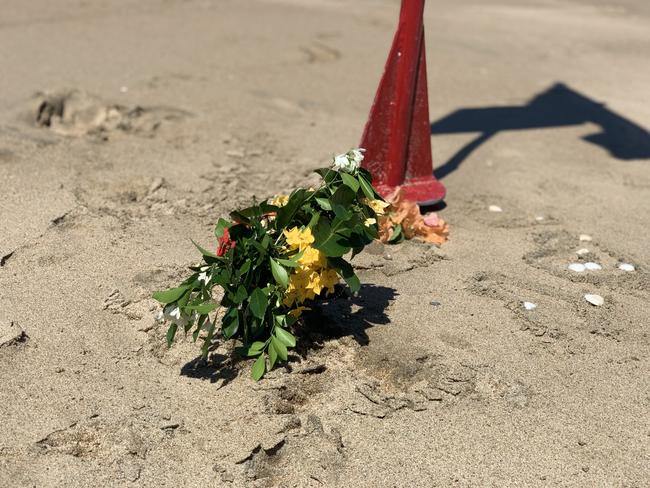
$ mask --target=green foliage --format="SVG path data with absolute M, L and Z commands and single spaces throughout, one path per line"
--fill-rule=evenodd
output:
M 164 307 L 163 314 L 169 325 L 166 340 L 170 347 L 179 329 L 191 334 L 194 341 L 202 339 L 202 355 L 207 358 L 212 343 L 221 337 L 225 340 L 236 340 L 240 344 L 237 350 L 243 357 L 254 358 L 251 375 L 257 381 L 270 369 L 289 360 L 289 349 L 296 347 L 296 338 L 291 332 L 299 325 L 297 303 L 287 301 L 287 294 L 292 285 L 292 276 L 299 272 L 306 248 L 288 245 L 286 232 L 296 229 L 301 232 L 310 231 L 313 241 L 309 246 L 321 252 L 328 270 L 334 270 L 354 292 L 360 289 L 360 281 L 345 256 L 358 253 L 377 236 L 376 214 L 368 204 L 368 200 L 380 198 L 372 186 L 370 175 L 364 170 L 358 168 L 359 154 L 352 151 L 345 156 L 349 164 L 338 167 L 339 171 L 327 167 L 317 170 L 323 181 L 317 189 L 297 189 L 284 199 L 283 205 L 262 202 L 231 212 L 229 220 L 220 218 L 213 231 L 219 242 L 211 251 L 193 242 L 202 256 L 202 263 L 190 268 L 193 273 L 177 287 L 153 295 Z M 224 290 L 218 303 L 212 296 L 215 285 Z

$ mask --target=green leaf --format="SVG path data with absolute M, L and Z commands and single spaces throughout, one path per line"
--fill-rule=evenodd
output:
M 251 264 L 251 263 L 248 259 L 240 268 L 237 273 L 239 277 L 243 276 L 244 275 L 249 271 Z
M 287 361 L 288 353 L 286 346 L 281 342 L 274 336 L 272 336 L 271 339 L 271 347 L 273 347 L 277 353 L 279 359 L 283 361 Z
M 335 204 L 334 206 L 333 204 L 333 210 L 336 216 L 341 222 L 345 222 L 349 220 L 352 216 L 352 212 L 346 210 L 346 208 L 339 204 Z
M 284 229 L 292 222 L 295 215 L 306 199 L 306 191 L 303 189 L 298 189 L 291 194 L 288 203 L 277 211 L 275 222 L 275 227 L 278 229 Z
M 246 347 L 245 346 L 238 349 L 241 355 L 248 357 L 254 357 L 262 353 L 266 346 L 266 342 L 256 341 Z
M 224 338 L 229 339 L 233 337 L 236 333 L 238 329 L 239 325 L 239 313 L 237 308 L 230 308 L 223 318 L 222 321 L 222 331 Z
M 189 286 L 182 286 L 170 289 L 163 291 L 158 291 L 153 294 L 153 298 L 163 304 L 167 304 L 172 303 L 178 300 L 189 288 Z
M 335 191 L 330 200 L 333 208 L 336 204 L 340 205 L 345 208 L 348 208 L 356 199 L 356 193 L 346 186 L 342 185 Z
M 173 343 L 174 338 L 178 327 L 176 323 L 172 323 L 169 327 L 166 335 L 167 347 L 170 348 Z
M 208 332 L 205 338 L 204 337 L 204 342 L 202 348 L 202 358 L 207 359 L 209 351 L 209 348 L 212 342 L 214 336 L 215 328 L 216 328 L 215 323 L 211 321 L 208 326 Z
M 259 381 L 265 373 L 266 365 L 265 358 L 263 354 L 261 354 L 254 363 L 252 369 L 251 373 L 252 377 L 255 381 Z
M 323 210 L 330 211 L 332 210 L 332 207 L 329 201 L 330 200 L 328 200 L 324 198 L 318 197 L 314 199 L 316 200 L 316 201 Z
M 337 257 L 342 256 L 350 251 L 350 247 L 345 245 L 345 241 L 343 237 L 334 233 L 327 219 L 323 218 L 314 229 L 314 234 L 315 240 L 314 247 L 322 252 L 327 256 Z
M 285 259 L 279 259 L 279 257 L 276 261 L 286 267 L 289 267 L 294 268 L 299 266 L 299 264 L 296 259 L 295 262 L 293 259 L 289 260 Z
M 191 239 L 190 238 L 191 241 L 195 246 L 201 253 L 203 256 L 213 258 L 217 258 L 219 257 L 215 254 L 203 248 L 193 240 Z
M 248 296 L 247 290 L 246 289 L 243 285 L 239 285 L 236 292 L 234 296 L 234 301 L 236 304 L 240 304 L 244 302 Z
M 275 335 L 279 341 L 283 343 L 286 347 L 295 347 L 296 343 L 296 339 L 292 334 L 285 330 L 277 326 L 276 326 L 274 330 Z
M 271 270 L 274 278 L 276 282 L 280 285 L 285 288 L 288 286 L 288 281 L 289 281 L 287 272 L 284 267 L 281 266 L 277 261 L 270 257 Z
M 219 305 L 215 303 L 204 303 L 196 305 L 189 305 L 184 308 L 195 311 L 200 315 L 204 315 L 209 313 L 216 309 Z
M 275 348 L 272 343 L 271 343 L 268 350 L 270 364 L 269 365 L 269 366 L 271 370 L 274 366 L 278 358 L 278 354 L 276 349 Z
M 350 288 L 351 292 L 356 292 L 360 290 L 361 284 L 359 279 L 354 272 L 354 270 L 350 263 L 339 257 L 335 257 L 333 258 L 328 258 L 328 262 L 341 276 L 346 282 Z
M 249 305 L 250 309 L 254 316 L 260 319 L 263 319 L 268 305 L 268 299 L 265 293 L 259 288 L 255 288 L 252 293 L 249 300 Z
M 356 193 L 359 189 L 360 184 L 358 180 L 353 176 L 347 173 L 342 172 L 340 174 L 343 180 L 343 183 Z
M 361 175 L 360 174 L 358 178 L 362 190 L 364 194 L 367 198 L 372 200 L 376 198 L 376 195 L 374 190 L 371 184 Z
M 225 229 L 231 226 L 231 222 L 224 220 L 226 219 L 220 218 L 217 223 L 214 232 L 216 237 L 219 237 L 217 238 L 223 237 Z

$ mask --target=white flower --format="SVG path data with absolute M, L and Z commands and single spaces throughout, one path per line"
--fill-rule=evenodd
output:
M 163 310 L 163 316 L 164 320 L 169 322 L 174 323 L 181 327 L 185 326 L 191 319 L 187 316 L 183 315 L 179 307 L 172 304 L 166 306 Z
M 348 168 L 350 164 L 348 157 L 344 154 L 343 154 L 336 156 L 334 159 L 333 169 L 336 171 L 348 171 Z
M 357 164 L 357 168 L 363 160 L 364 158 L 363 152 L 365 152 L 365 149 L 361 148 L 355 148 L 357 149 L 353 149 L 347 154 L 351 154 L 353 161 Z
M 350 173 L 356 171 L 359 167 L 364 158 L 363 151 L 364 153 L 365 149 L 359 148 L 352 149 L 344 154 L 340 154 L 334 158 L 333 167 L 334 170 L 339 172 L 342 171 Z
M 201 272 L 198 277 L 198 281 L 203 281 L 206 285 L 210 279 L 207 272 L 203 271 L 205 272 Z

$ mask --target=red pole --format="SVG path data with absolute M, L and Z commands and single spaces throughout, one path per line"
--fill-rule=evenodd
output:
M 388 194 L 400 185 L 408 199 L 423 203 L 434 203 L 443 199 L 445 195 L 445 187 L 434 178 L 431 154 L 423 18 L 424 0 L 402 0 L 399 23 L 380 84 L 364 132 L 361 145 L 367 150 L 364 165 L 373 175 L 375 185 L 382 194 Z

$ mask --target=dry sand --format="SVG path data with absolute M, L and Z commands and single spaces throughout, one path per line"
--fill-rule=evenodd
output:
M 510 0 L 430 1 L 426 13 L 431 113 L 435 162 L 444 169 L 448 197 L 441 215 L 452 224 L 452 240 L 440 250 L 412 242 L 393 247 L 373 246 L 355 261 L 365 286 L 359 297 L 326 304 L 310 326 L 318 348 L 255 385 L 249 378 L 247 364 L 232 364 L 222 346 L 208 366 L 197 363 L 198 348 L 188 340 L 166 350 L 151 292 L 174 284 L 198 257 L 188 237 L 210 244 L 213 221 L 237 205 L 302 184 L 332 153 L 357 145 L 392 36 L 399 4 L 395 0 L 179 1 L 4 0 L 0 16 L 0 257 L 0 487 L 413 486 L 539 486 L 650 487 L 648 338 L 650 287 L 650 146 L 648 134 L 611 114 L 650 129 L 650 9 L 646 0 Z M 583 246 L 591 251 L 580 260 L 601 262 L 603 270 L 575 274 L 565 269 Z M 452 113 L 466 108 L 520 107 L 544 93 L 540 104 L 522 110 Z M 603 295 L 606 304 L 596 308 L 582 299 L 585 292 Z M 615 269 L 619 260 L 635 264 L 635 273 Z M 41 109 L 41 128 L 34 121 L 47 92 L 49 104 Z M 473 140 L 474 147 L 454 159 L 454 154 Z M 536 310 L 525 311 L 522 301 L 536 302 Z M 63 107 L 65 121 L 50 117 Z M 496 127 L 505 130 L 476 140 Z

